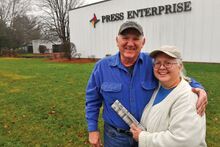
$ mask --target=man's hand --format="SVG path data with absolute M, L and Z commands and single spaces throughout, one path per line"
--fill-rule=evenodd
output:
M 131 134 L 132 132 L 133 138 L 137 141 L 138 141 L 139 135 L 140 134 L 142 130 L 139 128 L 133 123 L 134 124 L 131 124 L 130 128 Z
M 92 131 L 94 132 L 89 132 L 89 142 L 92 146 L 93 147 L 101 147 L 102 146 L 101 142 L 100 135 L 99 131 Z
M 198 95 L 198 98 L 196 106 L 197 108 L 197 113 L 202 116 L 203 115 L 204 115 L 206 109 L 207 103 L 208 105 L 208 100 L 206 91 L 200 88 L 192 88 L 192 91 Z

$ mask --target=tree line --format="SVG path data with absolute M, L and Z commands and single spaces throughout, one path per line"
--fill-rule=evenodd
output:
M 13 49 L 27 45 L 31 40 L 40 38 L 40 27 L 38 26 L 37 19 L 36 17 L 32 17 L 27 15 L 27 13 L 29 10 L 28 8 L 30 4 L 30 0 L 0 0 L 0 48 L 11 48 Z
M 31 41 L 35 39 L 39 39 L 48 40 L 52 42 L 55 41 L 61 41 L 63 51 L 66 53 L 66 56 L 70 56 L 70 46 L 69 23 L 69 10 L 75 8 L 84 4 L 84 0 L 39 0 L 34 5 L 32 0 L 0 0 L 0 49 L 6 48 L 9 49 L 15 49 L 24 46 L 28 45 Z M 39 16 L 40 15 L 29 15 L 29 12 L 33 12 L 33 5 L 42 11 L 43 11 L 43 15 Z

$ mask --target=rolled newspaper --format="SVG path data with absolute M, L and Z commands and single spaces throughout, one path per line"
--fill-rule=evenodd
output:
M 113 110 L 117 112 L 117 113 L 129 126 L 133 123 L 137 126 L 143 130 L 145 130 L 145 129 L 142 124 L 138 122 L 128 110 L 117 100 L 110 106 L 114 109 Z

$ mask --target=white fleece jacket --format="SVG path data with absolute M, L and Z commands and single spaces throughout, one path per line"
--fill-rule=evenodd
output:
M 182 79 L 181 81 L 175 89 L 174 88 L 167 97 L 159 103 L 153 106 L 152 105 L 158 90 L 156 90 L 149 103 L 145 108 L 141 120 L 141 124 L 145 127 L 147 131 L 142 131 L 139 136 L 139 147 L 206 147 L 205 137 L 206 133 L 206 122 L 205 115 L 201 117 L 197 114 L 196 109 L 197 95 L 192 92 L 190 85 L 186 81 Z

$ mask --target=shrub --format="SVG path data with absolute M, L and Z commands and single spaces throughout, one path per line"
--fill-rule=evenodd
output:
M 9 57 L 16 57 L 17 55 L 16 51 L 12 49 L 6 48 L 2 48 L 0 54 L 0 56 Z
M 44 45 L 39 45 L 39 52 L 43 54 L 44 53 L 47 51 L 47 47 Z
M 22 48 L 18 48 L 14 50 L 16 51 L 15 52 L 18 54 L 24 54 L 28 52 L 24 49 Z

